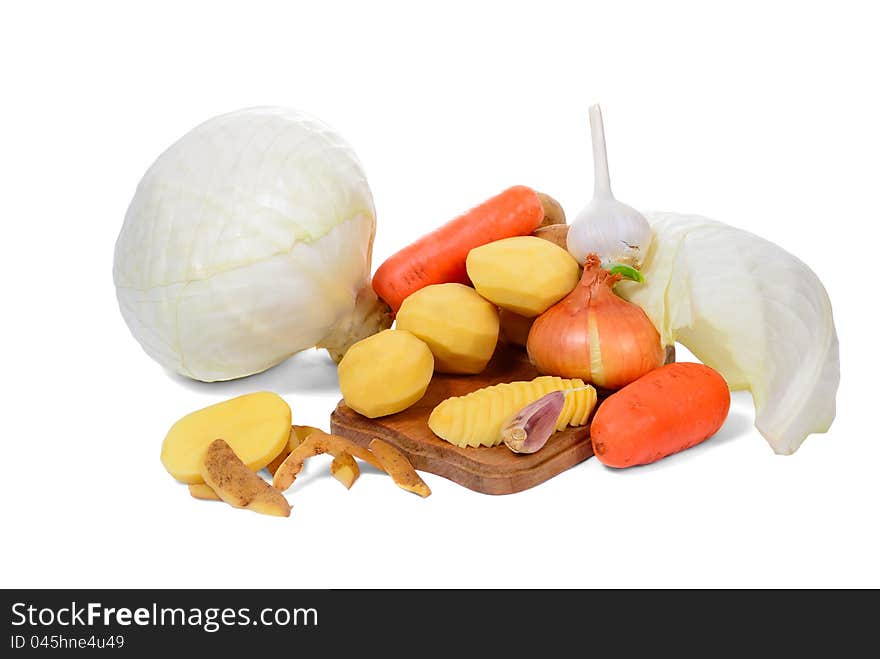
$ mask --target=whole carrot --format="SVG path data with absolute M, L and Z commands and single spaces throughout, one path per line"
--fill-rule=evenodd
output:
M 625 467 L 653 462 L 669 455 L 696 445 L 716 433 L 723 424 L 729 411 L 730 395 L 726 381 L 712 368 L 698 363 L 673 363 L 651 371 L 606 399 L 597 410 L 590 429 L 594 453 L 602 463 L 612 467 Z
M 466 268 L 466 258 L 471 249 L 504 238 L 531 234 L 544 220 L 544 209 L 538 193 L 525 186 L 514 186 L 450 221 L 389 257 L 377 270 L 372 280 L 374 291 L 396 312 L 406 297 L 425 286 L 444 283 L 469 283 Z

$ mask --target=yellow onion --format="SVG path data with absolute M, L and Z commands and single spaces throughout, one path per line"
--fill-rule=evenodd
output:
M 578 378 L 602 388 L 615 389 L 622 387 L 663 364 L 665 355 L 657 330 L 641 308 L 620 298 L 613 292 L 612 287 L 622 276 L 602 268 L 598 255 L 589 254 L 581 280 L 572 292 L 537 318 L 528 334 L 527 349 L 531 361 L 540 373 L 567 378 Z

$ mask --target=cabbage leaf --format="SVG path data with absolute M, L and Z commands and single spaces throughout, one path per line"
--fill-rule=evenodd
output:
M 810 268 L 780 247 L 753 234 L 703 217 L 664 213 L 646 213 L 655 237 L 642 271 L 647 283 L 621 282 L 615 289 L 621 296 L 641 306 L 658 329 L 665 344 L 679 341 L 703 362 L 721 372 L 732 389 L 750 389 L 756 409 L 755 425 L 777 454 L 793 454 L 809 434 L 826 432 L 834 419 L 839 378 L 839 347 L 830 301 L 822 283 Z

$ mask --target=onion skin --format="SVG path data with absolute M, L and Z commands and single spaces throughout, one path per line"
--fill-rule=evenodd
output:
M 529 358 L 540 373 L 568 378 L 578 378 L 602 388 L 619 389 L 664 364 L 665 352 L 660 341 L 660 337 L 644 310 L 616 296 L 611 288 L 621 277 L 601 268 L 598 256 L 591 254 L 587 258 L 583 275 L 577 287 L 566 297 L 536 319 L 528 335 L 527 348 Z

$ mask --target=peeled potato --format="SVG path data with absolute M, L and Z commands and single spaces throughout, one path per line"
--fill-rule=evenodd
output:
M 428 420 L 428 426 L 437 436 L 459 447 L 497 446 L 503 442 L 502 431 L 507 421 L 522 409 L 554 391 L 576 390 L 565 396 L 564 404 L 557 420 L 556 431 L 562 430 L 569 426 L 582 426 L 586 424 L 597 400 L 596 390 L 579 379 L 564 379 L 552 376 L 541 376 L 529 381 L 521 381 L 491 385 L 462 396 L 447 398 L 435 407 Z
M 433 373 L 434 359 L 430 350 L 426 344 L 408 331 L 402 330 L 385 330 L 358 342 L 348 350 L 338 366 L 339 384 L 345 403 L 359 413 L 370 418 L 380 417 L 402 411 L 416 402 L 424 395 Z
M 471 250 L 466 261 L 467 272 L 476 290 L 481 296 L 503 308 L 528 318 L 536 317 L 570 293 L 579 281 L 579 265 L 566 250 L 547 240 L 533 236 L 518 236 L 489 243 Z
M 400 307 L 396 319 L 398 329 L 407 330 L 426 343 L 433 354 L 435 371 L 445 373 L 477 374 L 484 370 L 495 349 L 499 333 L 499 315 L 496 307 L 481 296 L 471 287 L 456 283 L 447 283 L 427 286 L 408 296 Z
M 259 392 L 241 396 L 201 409 L 182 418 L 174 424 L 167 434 L 162 446 L 161 460 L 167 471 L 177 480 L 185 483 L 196 484 L 205 482 L 200 471 L 207 447 L 216 439 L 223 439 L 251 470 L 256 471 L 268 465 L 284 448 L 288 441 L 291 430 L 291 409 L 279 395 L 267 392 Z

